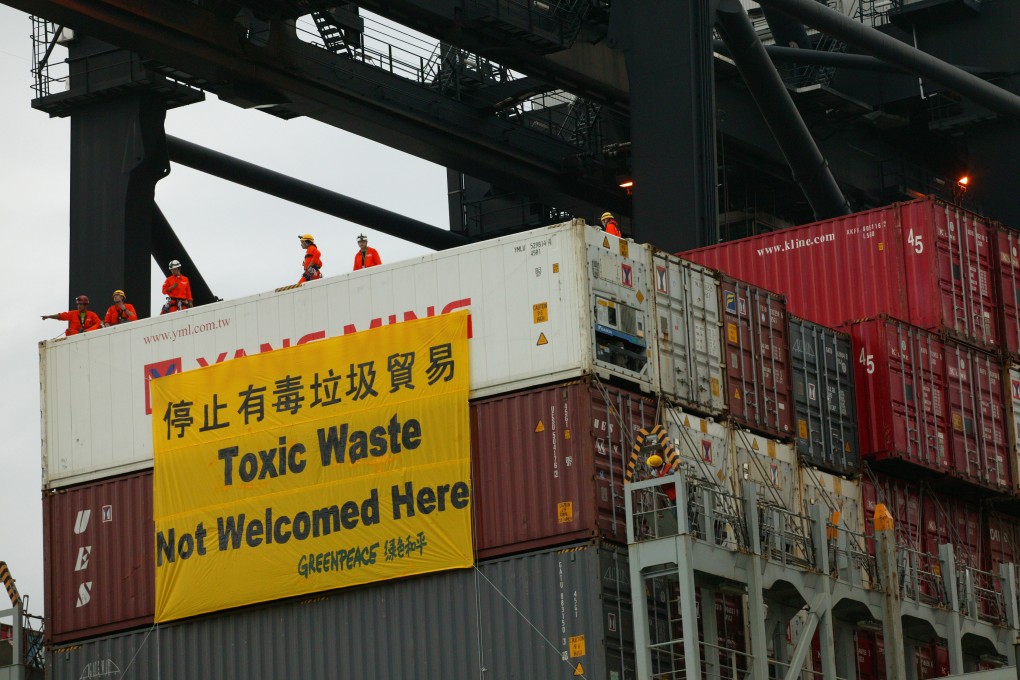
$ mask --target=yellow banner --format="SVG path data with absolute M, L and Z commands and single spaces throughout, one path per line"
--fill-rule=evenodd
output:
M 468 313 L 460 312 L 390 326 L 239 359 L 153 380 L 154 510 L 156 529 L 156 621 L 162 622 L 228 608 L 380 580 L 472 565 L 469 416 Z

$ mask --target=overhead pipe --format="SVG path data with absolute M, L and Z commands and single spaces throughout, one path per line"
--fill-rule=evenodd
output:
M 897 66 L 913 74 L 930 80 L 959 93 L 995 112 L 1012 117 L 1020 117 L 1020 97 L 994 85 L 879 31 L 854 20 L 813 0 L 759 0 L 760 5 L 783 12 L 822 32 L 829 34 L 858 49 Z
M 153 202 L 151 241 L 151 253 L 160 269 L 169 277 L 170 271 L 167 265 L 172 260 L 179 260 L 182 264 L 182 270 L 189 279 L 193 300 L 196 306 L 221 301 L 218 297 L 213 294 L 208 284 L 159 207 Z
M 720 0 L 716 13 L 717 25 L 739 71 L 790 167 L 794 177 L 804 193 L 817 219 L 825 219 L 851 213 L 849 206 L 775 67 L 770 60 L 750 21 L 746 12 L 738 0 Z
M 436 250 L 441 250 L 468 244 L 468 239 L 461 235 L 317 186 L 172 136 L 166 135 L 167 147 L 172 161 L 247 187 L 392 236 Z
M 866 54 L 853 54 L 786 47 L 774 45 L 765 45 L 765 50 L 773 62 L 788 62 L 853 70 L 879 72 L 908 75 L 911 73 L 898 66 Z M 717 40 L 712 42 L 714 51 L 725 56 L 732 56 L 723 41 Z M 973 74 L 988 73 L 987 69 L 956 65 L 956 67 Z
M 775 11 L 763 6 L 762 11 L 775 43 L 782 46 L 807 50 L 814 49 L 804 25 L 781 12 Z

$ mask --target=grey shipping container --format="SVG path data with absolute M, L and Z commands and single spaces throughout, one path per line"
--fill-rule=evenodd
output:
M 723 415 L 726 407 L 724 385 L 719 284 L 718 275 L 711 270 L 667 253 L 652 250 L 653 274 L 661 392 L 687 409 L 707 415 Z
M 592 680 L 635 679 L 628 565 L 624 550 L 589 543 L 571 548 L 538 552 L 481 564 L 478 569 L 456 570 L 338 591 L 305 599 L 246 608 L 50 649 L 47 661 L 50 680 L 78 680 L 85 677 L 212 678 L 223 680 L 276 680 L 286 678 L 357 678 L 361 680 L 419 680 L 484 678 L 490 680 L 569 678 L 579 673 Z
M 849 335 L 790 315 L 790 334 L 796 427 L 795 431 L 798 454 L 805 463 L 823 470 L 847 476 L 856 476 L 860 471 L 860 456 L 857 428 L 851 341 Z

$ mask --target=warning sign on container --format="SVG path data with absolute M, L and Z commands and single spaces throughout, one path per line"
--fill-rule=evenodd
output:
M 533 316 L 535 324 L 547 322 L 548 320 L 548 304 L 545 302 L 533 304 Z
M 571 523 L 573 520 L 572 502 L 567 501 L 558 503 L 557 507 L 558 523 L 560 524 Z
M 547 345 L 549 341 L 548 340 L 544 333 L 540 333 L 539 337 L 536 343 L 536 347 L 537 346 Z
M 583 657 L 586 653 L 585 636 L 583 635 L 573 636 L 569 638 L 569 652 L 571 658 Z

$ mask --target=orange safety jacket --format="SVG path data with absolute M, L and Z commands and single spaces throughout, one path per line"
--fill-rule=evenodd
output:
M 618 223 L 613 217 L 606 222 L 605 229 L 606 233 L 613 235 L 617 237 L 622 237 L 622 234 L 619 228 Z
M 125 322 L 137 320 L 137 314 L 135 309 L 131 303 L 124 303 L 124 308 L 123 312 L 118 308 L 116 304 L 110 306 L 105 314 L 104 321 L 106 325 L 110 326 Z
M 364 253 L 360 249 L 355 256 L 353 270 L 358 270 L 382 264 L 380 255 L 377 250 L 369 246 Z
M 322 277 L 320 269 L 323 265 L 321 258 L 321 253 L 314 243 L 307 247 L 303 262 L 303 272 L 299 284 L 304 282 L 318 279 Z
M 190 280 L 184 275 L 175 276 L 171 275 L 165 281 L 162 287 L 162 293 L 171 298 L 170 302 L 168 306 L 169 311 L 176 311 L 193 305 L 192 293 L 190 287 Z M 169 287 L 175 283 L 178 284 L 171 290 Z
M 91 311 L 78 312 L 77 310 L 70 310 L 72 311 L 62 312 L 57 315 L 58 319 L 64 321 L 68 321 L 68 327 L 64 334 L 70 336 L 101 328 L 101 323 L 97 314 Z

